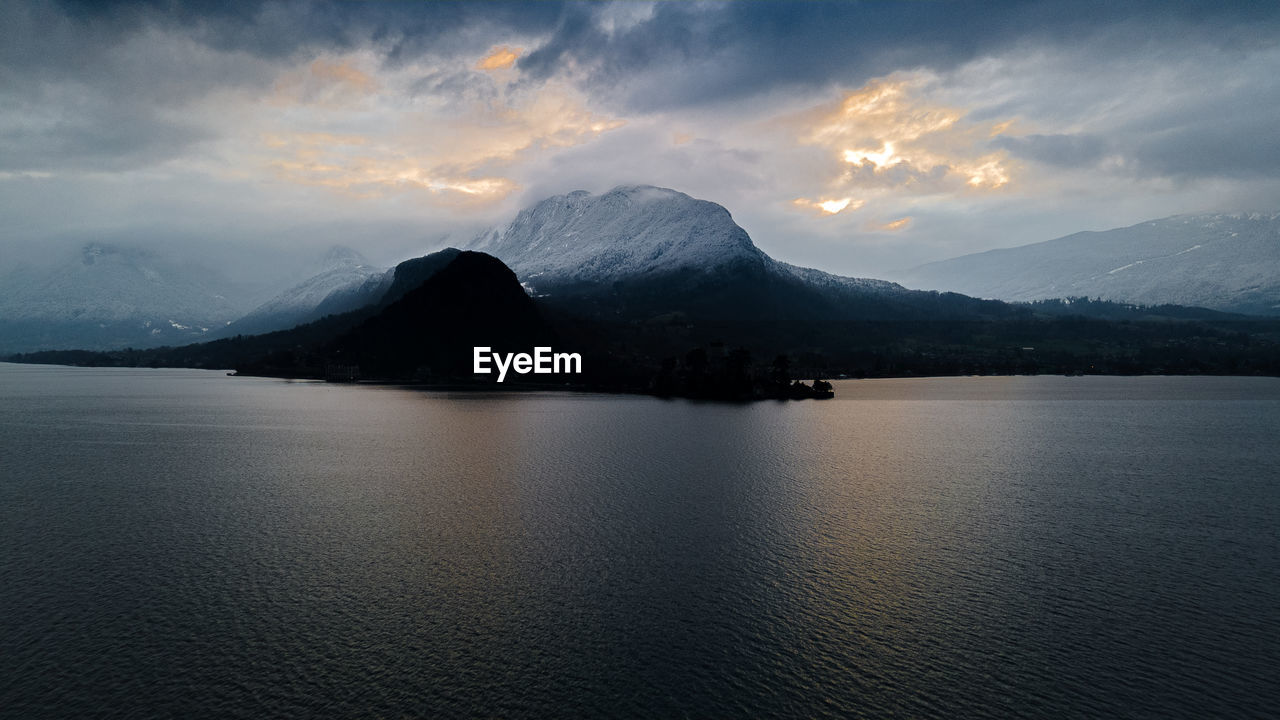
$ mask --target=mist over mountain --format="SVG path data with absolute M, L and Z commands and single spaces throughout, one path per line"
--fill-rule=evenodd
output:
M 1252 314 L 1280 315 L 1280 214 L 1258 215 L 1207 214 L 1169 217 L 1102 232 L 1082 232 L 1036 244 L 979 253 L 919 266 L 899 278 L 909 286 L 953 291 L 980 297 L 1017 301 L 1083 296 L 1144 305 L 1173 304 Z
M 196 341 L 244 314 L 261 296 L 259 288 L 232 281 L 216 270 L 168 256 L 157 251 L 93 241 L 52 263 L 14 268 L 0 282 L 0 351 L 14 352 L 39 349 L 145 347 Z
M 373 266 L 356 250 L 342 246 L 335 246 L 329 249 L 317 267 L 312 268 L 313 275 L 280 293 L 222 328 L 218 335 L 256 334 L 289 328 L 318 319 L 326 315 L 350 311 L 368 304 L 383 293 L 390 281 L 387 269 Z

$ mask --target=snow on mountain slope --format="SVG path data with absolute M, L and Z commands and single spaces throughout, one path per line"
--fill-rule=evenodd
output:
M 19 270 L 9 275 L 0 299 L 0 316 L 8 318 L 122 320 L 150 313 L 170 314 L 186 324 L 209 323 L 235 315 L 240 309 L 219 280 L 203 269 L 186 267 L 167 261 L 151 251 L 90 242 L 82 248 L 78 257 L 43 273 Z
M 0 284 L 0 351 L 71 348 L 109 349 L 128 346 L 141 347 L 195 341 L 245 312 L 243 289 L 208 269 L 176 261 L 149 250 L 94 242 L 84 245 L 77 254 L 45 268 L 22 267 L 9 272 Z
M 761 262 L 767 257 L 753 245 L 747 233 L 735 224 L 725 208 L 672 190 L 647 186 L 622 186 L 600 195 L 579 191 L 549 198 L 520 212 L 508 226 L 481 234 L 469 248 L 495 255 L 514 270 L 521 279 L 537 288 L 550 283 L 607 282 L 637 275 L 693 268 L 709 269 L 736 260 Z
M 1084 296 L 1138 304 L 1175 304 L 1260 314 L 1280 314 L 1280 215 L 1240 215 L 1209 214 L 1171 217 L 1102 232 L 1082 232 L 1041 243 L 969 255 L 916 267 L 900 278 L 907 286 L 954 291 L 987 298 L 1022 300 Z
M 755 246 L 746 231 L 737 225 L 726 208 L 670 189 L 647 186 L 621 186 L 598 196 L 581 190 L 546 199 L 520 212 L 508 226 L 481 234 L 469 247 L 497 256 L 534 290 L 573 283 L 603 283 L 689 270 L 711 271 L 731 265 L 751 265 L 816 286 L 866 292 L 901 291 L 901 287 L 885 281 L 845 278 L 776 261 Z
M 872 292 L 895 292 L 905 290 L 900 284 L 884 280 L 865 278 L 853 278 L 835 275 L 815 269 L 796 266 L 781 262 L 775 261 L 775 267 L 803 281 L 807 284 L 814 287 L 849 291 Z
M 347 296 L 353 297 L 370 282 L 380 282 L 386 274 L 386 269 L 372 266 L 355 250 L 338 246 L 329 250 L 315 275 L 287 289 L 233 322 L 222 331 L 220 335 L 253 334 L 288 328 L 316 319 L 326 314 L 354 309 L 341 300 Z

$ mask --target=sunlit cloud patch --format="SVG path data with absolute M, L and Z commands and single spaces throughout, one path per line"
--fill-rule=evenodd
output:
M 906 229 L 912 221 L 912 217 L 904 217 L 899 219 L 883 223 L 875 224 L 871 224 L 868 229 L 880 232 L 894 232 Z
M 990 138 L 1009 129 L 1012 119 L 986 123 L 967 120 L 965 109 L 929 101 L 927 91 L 931 78 L 923 74 L 908 74 L 875 80 L 846 94 L 839 101 L 807 111 L 793 118 L 798 127 L 797 144 L 822 148 L 835 162 L 833 175 L 817 179 L 828 195 L 863 198 L 843 205 L 826 198 L 803 198 L 792 203 L 799 208 L 820 209 L 830 216 L 848 209 L 857 209 L 878 198 L 897 198 L 995 191 L 1007 187 L 1014 179 L 1012 166 L 1005 150 L 991 151 Z
M 792 204 L 799 208 L 815 211 L 821 215 L 835 215 L 847 210 L 857 210 L 865 204 L 865 200 L 856 200 L 850 197 L 833 199 L 815 200 L 800 198 L 795 199 Z
M 492 49 L 488 55 L 481 59 L 477 65 L 477 69 L 484 70 L 493 70 L 508 69 L 512 67 L 523 51 L 521 48 L 513 48 L 505 46 L 499 46 Z

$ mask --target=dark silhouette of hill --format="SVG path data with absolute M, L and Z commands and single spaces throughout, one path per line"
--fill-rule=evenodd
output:
M 447 248 L 422 257 L 410 259 L 400 263 L 394 268 L 392 281 L 385 287 L 373 289 L 373 294 L 366 295 L 364 306 L 373 305 L 385 307 L 397 301 L 411 291 L 417 288 L 456 259 L 463 251 L 453 248 Z
M 363 372 L 383 377 L 424 379 L 469 377 L 473 368 L 473 347 L 483 346 L 502 353 L 530 352 L 535 346 L 551 346 L 556 338 L 513 272 L 495 258 L 482 253 L 454 251 L 451 257 L 428 256 L 434 261 L 410 264 L 405 276 L 426 275 L 425 280 L 377 313 L 327 345 L 322 353 L 336 363 L 359 366 Z
M 244 373 L 288 377 L 325 377 L 326 368 L 333 365 L 360 365 L 362 376 L 380 379 L 442 379 L 462 377 L 470 373 L 472 348 L 478 344 L 504 352 L 529 352 L 535 345 L 549 345 L 556 337 L 514 275 L 500 261 L 481 253 L 449 249 L 397 265 L 393 279 L 381 299 L 353 311 L 331 315 L 295 328 L 258 335 L 240 336 L 180 347 L 102 352 L 52 351 L 15 356 L 17 361 L 101 365 L 172 367 L 232 368 Z
M 104 352 L 56 351 L 15 356 L 16 361 L 83 365 L 230 368 L 249 374 L 322 378 L 331 367 L 358 368 L 363 379 L 490 383 L 495 378 L 471 376 L 472 347 L 489 346 L 496 352 L 529 352 L 538 345 L 583 355 L 583 375 L 507 377 L 508 383 L 566 382 L 581 387 L 733 399 L 798 396 L 775 376 L 779 356 L 786 358 L 791 382 L 802 378 L 1021 373 L 1172 374 L 1280 374 L 1280 321 L 1174 306 L 1145 307 L 1082 299 L 1014 305 L 945 293 L 914 292 L 869 298 L 853 289 L 854 298 L 841 299 L 842 289 L 793 281 L 766 268 L 733 265 L 716 273 L 673 273 L 531 299 L 509 269 L 490 255 L 453 249 L 402 263 L 382 300 L 352 312 L 329 316 L 290 330 L 178 347 Z

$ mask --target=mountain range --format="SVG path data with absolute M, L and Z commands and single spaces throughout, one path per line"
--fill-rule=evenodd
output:
M 1182 215 L 1105 232 L 1086 232 L 1032 245 L 975 254 L 920 266 L 900 278 L 906 285 L 952 292 L 917 292 L 884 280 L 843 277 L 774 260 L 757 247 L 724 207 L 666 188 L 624 185 L 601 195 L 580 191 L 548 198 L 521 211 L 511 222 L 481 233 L 463 247 L 496 256 L 514 271 L 526 289 L 548 306 L 598 322 L 640 322 L 651 336 L 656 325 L 677 325 L 692 318 L 719 325 L 727 336 L 744 317 L 784 328 L 813 324 L 804 318 L 822 318 L 824 323 L 875 321 L 944 321 L 1008 315 L 1009 306 L 972 299 L 978 297 L 1023 302 L 1050 298 L 1088 297 L 1140 305 L 1175 304 L 1254 314 L 1280 314 L 1280 215 Z M 76 256 L 45 270 L 21 269 L 6 274 L 0 287 L 0 353 L 77 347 L 90 349 L 141 348 L 276 331 L 374 305 L 386 306 L 427 277 L 412 264 L 388 270 L 371 264 L 356 250 L 335 245 L 310 271 L 307 278 L 265 300 L 261 288 L 249 291 L 208 268 L 177 262 L 153 251 L 90 242 Z M 1072 311 L 1103 311 L 1101 307 L 1075 305 Z
M 789 368 L 803 367 L 813 374 L 877 375 L 1038 372 L 1149 372 L 1280 373 L 1280 325 L 1207 310 L 1176 307 L 1139 308 L 1094 300 L 1016 305 L 946 292 L 910 290 L 887 281 L 841 277 L 780 262 L 758 249 L 725 208 L 663 187 L 625 186 L 597 195 L 579 192 L 549 198 L 520 213 L 511 223 L 479 235 L 466 250 L 447 249 L 379 271 L 348 251 L 335 253 L 330 268 L 266 304 L 258 318 L 302 318 L 303 325 L 263 334 L 240 332 L 221 340 L 156 350 L 106 353 L 49 353 L 19 358 L 31 361 L 235 368 L 245 373 L 322 378 L 330 368 L 360 368 L 366 378 L 476 382 L 468 373 L 472 345 L 528 351 L 528 344 L 557 342 L 557 349 L 581 354 L 588 369 L 574 383 L 609 389 L 654 389 L 705 397 L 759 397 L 761 378 L 772 388 L 765 396 L 782 396 Z
M 943 289 L 979 297 L 1018 301 L 1073 297 L 1087 297 L 1144 305 L 1174 304 L 1261 315 L 1280 315 L 1280 214 L 1260 215 L 1205 214 L 1175 216 L 1102 232 L 1082 232 L 1040 243 L 967 255 L 916 267 L 899 279 L 913 287 Z

